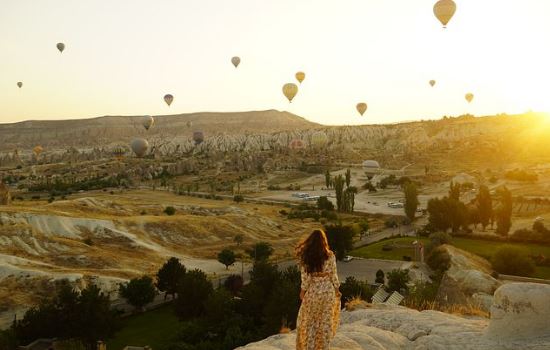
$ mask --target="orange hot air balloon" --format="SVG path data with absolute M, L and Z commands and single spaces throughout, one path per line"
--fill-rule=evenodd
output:
M 474 98 L 474 95 L 472 93 L 468 93 L 465 95 L 465 99 L 466 99 L 468 103 L 471 103 Z
M 358 103 L 356 106 L 357 111 L 359 112 L 361 116 L 363 116 L 367 109 L 367 104 L 365 103 Z
M 296 84 L 290 83 L 288 83 L 284 85 L 282 89 L 283 93 L 287 99 L 291 102 L 298 92 L 298 87 Z
M 453 0 L 440 0 L 433 6 L 433 11 L 436 17 L 442 24 L 444 29 L 446 26 L 456 12 L 456 5 Z
M 430 80 L 429 83 L 431 86 L 432 87 L 434 87 L 436 83 L 436 81 L 434 80 Z
M 295 74 L 295 76 L 297 80 L 300 84 L 304 81 L 306 75 L 305 74 L 305 73 L 300 71 Z

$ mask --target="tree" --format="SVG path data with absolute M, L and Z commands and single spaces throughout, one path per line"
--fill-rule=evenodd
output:
M 333 186 L 334 186 L 337 204 L 337 207 L 338 211 L 342 211 L 343 207 L 344 191 L 344 180 L 342 176 L 343 175 L 339 175 L 334 178 L 333 182 Z
M 340 224 L 336 225 L 329 225 L 325 227 L 325 230 L 330 248 L 335 254 L 337 260 L 342 260 L 346 256 L 347 252 L 353 250 L 353 240 L 355 233 L 352 227 L 348 225 L 344 226 Z
M 451 244 L 452 242 L 452 238 L 448 233 L 444 232 L 434 232 L 429 235 L 430 242 L 428 245 L 426 250 L 429 252 L 444 244 Z
M 384 272 L 380 269 L 376 272 L 376 276 L 375 283 L 385 284 L 385 276 Z
M 325 180 L 326 188 L 328 189 L 330 188 L 332 183 L 331 179 L 331 175 L 329 170 L 327 167 L 325 174 Z
M 373 295 L 373 293 L 367 281 L 360 281 L 352 276 L 348 276 L 345 280 L 345 282 L 340 285 L 340 291 L 342 295 L 341 300 L 342 305 L 344 305 L 351 300 L 355 298 L 359 298 L 366 301 L 370 301 Z
M 267 261 L 274 251 L 273 247 L 269 243 L 265 242 L 258 242 L 253 246 L 245 252 L 255 261 Z
M 276 333 L 284 326 L 291 328 L 295 328 L 295 323 L 300 305 L 300 301 L 299 297 L 301 284 L 300 272 L 296 266 L 291 266 L 280 274 L 280 279 L 274 286 L 270 294 L 264 309 L 265 324 L 264 329 L 264 335 L 272 334 Z
M 325 196 L 320 196 L 318 200 L 317 201 L 317 205 L 318 209 L 323 210 L 333 211 L 334 210 L 334 206 L 332 202 Z
M 488 225 L 493 214 L 492 204 L 492 200 L 490 192 L 487 186 L 484 185 L 480 186 L 477 198 L 477 205 L 479 212 L 479 216 L 480 222 L 482 225 L 484 231 L 487 225 Z
M 451 180 L 449 190 L 448 197 L 457 201 L 461 200 L 460 199 L 460 195 L 461 185 L 460 183 L 455 183 L 452 181 Z
M 122 297 L 127 300 L 128 303 L 138 310 L 142 310 L 144 306 L 152 302 L 157 294 L 156 290 L 154 286 L 152 278 L 148 276 L 142 276 L 144 277 L 131 279 L 128 283 L 120 284 L 119 288 L 119 292 Z
M 89 346 L 95 346 L 98 339 L 109 339 L 119 327 L 116 312 L 111 307 L 109 296 L 105 294 L 94 284 L 82 290 L 78 300 L 76 314 L 79 316 L 74 328 L 78 330 L 77 337 Z
M 345 175 L 345 179 L 346 187 L 350 187 L 351 179 L 351 170 L 348 168 L 346 171 Z
M 80 295 L 74 291 L 69 283 L 64 280 L 59 287 L 53 299 L 45 300 L 37 307 L 33 307 L 26 312 L 23 319 L 13 324 L 12 329 L 16 335 L 19 343 L 29 343 L 39 338 L 78 339 L 89 347 L 95 346 L 97 340 L 110 338 L 118 328 L 118 320 L 116 311 L 111 310 L 110 300 L 108 296 L 102 293 L 96 285 L 90 285 L 81 291 Z
M 533 261 L 529 256 L 529 252 L 525 249 L 518 247 L 509 245 L 505 245 L 497 249 L 492 259 L 492 265 L 495 270 L 500 273 L 505 274 L 521 276 L 531 276 L 535 270 L 535 266 Z
M 497 213 L 497 226 L 496 233 L 503 236 L 507 236 L 510 230 L 511 226 L 511 219 L 513 207 L 513 201 L 511 192 L 504 186 L 500 191 L 500 198 L 501 206 Z
M 201 316 L 204 311 L 204 306 L 207 299 L 213 292 L 213 287 L 206 274 L 200 270 L 196 269 L 187 272 L 178 288 L 177 297 L 174 304 L 176 315 L 181 319 L 188 319 Z
M 443 273 L 449 269 L 450 265 L 450 257 L 447 251 L 442 247 L 437 246 L 437 247 L 430 251 L 426 261 L 429 267 L 434 271 L 442 278 Z
M 346 211 L 352 212 L 354 211 L 355 199 L 355 195 L 358 193 L 358 189 L 356 187 L 352 186 L 346 189 L 347 199 Z
M 368 231 L 369 229 L 369 224 L 367 220 L 363 220 L 358 223 L 359 229 L 359 233 L 361 239 Z
M 431 226 L 437 230 L 447 231 L 450 227 L 454 233 L 462 226 L 463 227 L 467 226 L 468 222 L 468 211 L 465 205 L 461 202 L 447 197 L 441 198 L 433 198 L 429 200 L 427 210 L 429 214 L 429 218 L 428 219 Z
M 185 275 L 186 271 L 185 267 L 180 262 L 178 258 L 172 257 L 161 267 L 157 273 L 157 279 L 156 286 L 160 291 L 165 292 L 165 300 L 168 294 L 173 296 L 171 297 L 175 297 L 180 283 Z
M 408 269 L 400 270 L 402 269 L 394 269 L 387 274 L 388 282 L 387 289 L 391 292 L 396 291 L 401 293 L 404 290 L 408 290 L 408 284 L 410 280 L 409 271 Z
M 228 268 L 228 266 L 233 265 L 236 260 L 236 258 L 235 253 L 231 250 L 227 248 L 224 248 L 218 255 L 218 261 L 224 265 L 226 266 L 226 271 Z
M 171 206 L 167 206 L 164 210 L 164 213 L 169 216 L 171 216 L 175 214 L 176 210 L 175 208 Z
M 244 284 L 243 277 L 239 275 L 233 274 L 229 276 L 228 276 L 224 282 L 224 287 L 234 295 L 237 295 L 241 290 Z
M 403 187 L 405 197 L 404 210 L 407 217 L 411 222 L 415 220 L 416 212 L 419 204 L 418 197 L 417 189 L 415 183 L 409 182 L 404 184 L 404 189 Z
M 479 210 L 477 206 L 469 206 L 468 209 L 468 214 L 469 224 L 473 224 L 475 230 L 477 227 L 477 226 L 480 222 Z
M 244 235 L 242 234 L 236 234 L 234 238 L 234 242 L 239 246 L 243 243 L 244 239 Z

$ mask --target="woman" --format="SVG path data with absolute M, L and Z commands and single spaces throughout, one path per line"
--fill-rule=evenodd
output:
M 321 230 L 314 230 L 297 248 L 297 255 L 299 259 L 301 268 L 301 288 L 300 297 L 302 302 L 297 319 L 297 337 L 296 350 L 328 350 L 330 343 L 336 332 L 339 323 L 340 301 L 339 282 L 336 270 L 336 262 L 334 254 L 329 248 L 325 233 Z

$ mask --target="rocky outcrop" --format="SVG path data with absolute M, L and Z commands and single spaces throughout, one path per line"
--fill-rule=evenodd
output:
M 490 263 L 482 258 L 449 245 L 442 246 L 450 256 L 450 266 L 442 280 L 439 292 L 439 297 L 440 301 L 453 304 L 467 304 L 473 301 L 478 304 L 487 306 L 486 308 L 491 305 L 491 297 L 495 291 L 502 283 L 491 276 L 492 270 Z
M 336 336 L 331 345 L 331 350 L 472 350 L 510 350 L 514 349 L 531 350 L 550 349 L 550 321 L 549 315 L 550 286 L 519 283 L 502 286 L 497 290 L 491 319 L 462 317 L 435 311 L 417 311 L 403 307 L 382 305 L 371 306 L 350 312 L 344 311 L 341 317 L 341 325 Z M 238 348 L 240 350 L 288 350 L 295 349 L 295 333 L 274 335 L 262 341 Z
M 10 205 L 11 201 L 11 197 L 9 189 L 4 183 L 0 181 L 0 205 Z

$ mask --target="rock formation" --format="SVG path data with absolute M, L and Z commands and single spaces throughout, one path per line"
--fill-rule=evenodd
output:
M 10 205 L 11 203 L 11 195 L 8 187 L 4 183 L 0 181 L 0 205 Z
M 488 310 L 492 302 L 491 298 L 496 289 L 501 286 L 501 282 L 491 276 L 492 271 L 491 264 L 482 258 L 449 245 L 445 245 L 444 248 L 450 256 L 450 266 L 442 280 L 439 292 L 439 297 L 440 301 L 453 304 L 464 304 L 473 303 L 480 304 L 484 309 Z
M 491 319 L 464 317 L 442 313 L 437 311 L 418 311 L 399 306 L 377 305 L 366 305 L 362 308 L 351 312 L 343 311 L 341 319 L 341 325 L 331 346 L 331 350 L 470 350 L 510 350 L 514 349 L 531 350 L 550 349 L 550 303 L 550 285 L 538 285 L 526 283 L 515 283 L 502 286 L 496 292 Z M 239 348 L 237 350 L 295 350 L 295 332 L 270 337 L 262 341 Z

